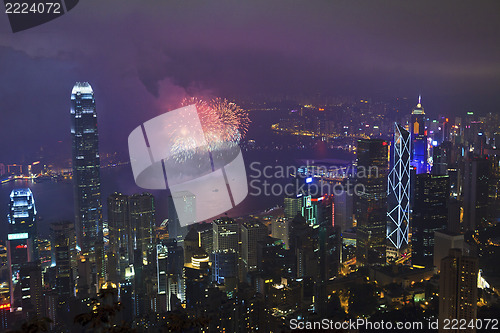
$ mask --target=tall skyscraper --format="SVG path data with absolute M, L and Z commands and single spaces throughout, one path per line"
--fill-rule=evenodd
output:
M 432 258 L 434 247 L 434 232 L 446 229 L 448 221 L 448 209 L 447 205 L 449 198 L 449 176 L 437 176 L 429 174 L 420 174 L 416 176 L 414 192 L 414 200 L 412 212 L 412 264 L 429 266 L 433 264 Z
M 28 238 L 31 239 L 33 245 L 30 250 L 31 261 L 38 260 L 38 242 L 36 218 L 37 212 L 34 197 L 32 192 L 28 187 L 23 189 L 15 189 L 11 191 L 10 198 L 8 219 L 9 223 L 9 234 L 26 233 Z
M 157 272 L 157 285 L 158 295 L 160 295 L 161 308 L 165 311 L 170 311 L 172 298 L 174 294 L 179 300 L 184 300 L 184 284 L 183 277 L 184 256 L 182 247 L 178 246 L 176 239 L 169 239 L 156 244 Z
M 393 163 L 388 179 L 388 186 L 387 237 L 390 242 L 390 246 L 396 249 L 397 254 L 408 246 L 409 227 L 410 217 L 410 150 L 411 144 L 410 137 L 410 133 L 404 129 L 401 125 L 395 124 Z
M 108 279 L 115 283 L 122 281 L 125 277 L 125 271 L 129 266 L 133 258 L 133 254 L 131 250 L 132 243 L 130 239 L 131 234 L 129 208 L 128 201 L 129 197 L 120 193 L 114 193 L 109 196 L 107 201 L 108 213 L 109 241 L 110 246 L 109 248 L 112 255 L 108 256 L 110 263 L 110 270 Z M 114 276 L 114 267 L 119 275 Z
M 388 150 L 388 144 L 385 140 L 375 139 L 369 140 L 368 139 L 358 140 L 357 155 L 357 173 L 358 177 L 356 186 L 362 185 L 363 190 L 357 198 L 356 215 L 357 213 L 357 261 L 361 264 L 381 264 L 385 263 L 386 257 L 386 247 L 387 203 Z
M 8 217 L 9 227 L 8 225 L 7 246 L 8 262 L 10 273 L 10 296 L 12 308 L 22 307 L 23 294 L 22 289 L 21 282 L 23 278 L 21 270 L 25 263 L 38 261 L 38 253 L 36 223 L 36 216 L 37 212 L 33 195 L 30 189 L 16 189 L 11 192 Z
M 73 223 L 66 221 L 55 223 L 50 224 L 51 242 L 52 262 L 56 270 L 56 289 L 59 296 L 63 296 L 66 299 L 74 294 L 74 290 L 75 284 L 77 263 L 76 240 L 74 225 Z
M 411 130 L 411 139 L 412 143 L 411 156 L 411 162 L 412 166 L 416 168 L 417 175 L 418 174 L 427 172 L 428 165 L 427 158 L 427 132 L 425 128 L 425 113 L 421 103 L 421 99 L 419 95 L 419 101 L 416 107 L 412 110 L 410 126 Z
M 278 217 L 273 220 L 271 224 L 272 224 L 272 237 L 277 238 L 282 240 L 286 249 L 289 249 L 289 226 L 292 219 L 291 218 L 283 217 Z
M 443 144 L 439 146 L 435 146 L 433 149 L 433 159 L 432 174 L 437 175 L 447 175 L 448 173 L 448 166 L 447 159 L 448 161 L 447 151 L 445 148 L 445 144 Z
M 191 225 L 196 222 L 196 197 L 190 192 L 183 191 L 174 193 L 168 197 L 167 207 L 168 211 L 168 224 L 169 238 L 175 238 L 180 244 L 187 234 L 188 230 L 187 226 L 181 226 L 180 220 L 189 221 Z M 177 203 L 177 206 L 173 203 Z
M 132 235 L 131 236 L 132 247 L 134 251 L 134 265 L 147 264 L 148 253 L 154 249 L 155 241 L 155 204 L 153 195 L 148 193 L 143 193 L 141 194 L 136 194 L 129 197 L 129 201 L 130 223 Z
M 444 319 L 457 319 L 459 323 L 463 320 L 468 324 L 473 320 L 477 319 L 477 289 L 478 273 L 479 269 L 478 264 L 478 259 L 473 257 L 463 255 L 461 249 L 451 249 L 448 256 L 441 260 L 441 270 L 439 282 L 439 324 L 440 332 L 476 332 L 475 328 L 469 328 L 468 325 L 466 330 L 453 329 L 449 330 L 444 330 Z
M 77 244 L 83 253 L 95 251 L 95 246 L 102 241 L 102 209 L 100 196 L 101 192 L 100 185 L 100 161 L 98 143 L 98 134 L 96 108 L 93 90 L 88 82 L 77 82 L 72 89 L 70 114 L 71 116 L 72 153 L 75 212 L 75 225 L 77 237 Z
M 213 251 L 228 250 L 232 250 L 239 254 L 239 224 L 231 218 L 219 218 L 212 223 L 213 229 Z
M 490 174 L 490 162 L 487 158 L 475 157 L 465 161 L 464 174 L 464 178 L 462 190 L 463 194 L 463 223 L 464 231 L 474 231 L 478 227 L 486 225 L 488 209 Z
M 242 251 L 241 255 L 243 263 L 247 272 L 252 271 L 257 269 L 257 242 L 263 240 L 269 234 L 268 230 L 266 226 L 260 222 L 244 222 L 241 227 L 241 235 Z
M 301 212 L 302 208 L 302 197 L 293 196 L 291 197 L 285 197 L 284 200 L 284 213 L 285 217 L 290 218 L 294 218 L 297 214 Z

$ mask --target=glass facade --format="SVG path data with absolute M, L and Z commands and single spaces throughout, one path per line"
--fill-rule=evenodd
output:
M 388 178 L 388 210 L 387 215 L 388 219 L 387 228 L 387 237 L 394 247 L 399 250 L 408 245 L 410 214 L 410 172 L 411 168 L 410 163 L 410 133 L 404 129 L 401 125 L 395 124 L 394 146 L 393 161 L 393 165 Z
M 388 154 L 388 144 L 385 140 L 375 139 L 370 140 L 364 139 L 358 141 L 357 154 L 357 186 L 363 189 L 357 198 L 357 261 L 361 264 L 381 264 L 385 263 L 386 253 L 386 244 L 387 198 Z
M 71 107 L 70 111 L 71 117 L 72 150 L 73 160 L 73 174 L 75 209 L 75 226 L 77 237 L 77 243 L 83 253 L 94 251 L 97 240 L 102 239 L 102 209 L 100 195 L 100 162 L 98 144 L 98 138 L 97 119 L 94 94 L 90 84 L 86 82 L 82 83 L 77 82 L 73 88 L 71 96 Z
M 21 268 L 28 262 L 37 261 L 38 255 L 36 221 L 36 209 L 33 194 L 29 188 L 23 189 L 14 189 L 10 195 L 9 211 L 8 215 L 9 229 L 9 233 L 7 236 L 7 242 L 8 262 L 10 270 L 10 285 L 11 307 L 22 307 L 23 292 L 20 283 L 22 276 Z

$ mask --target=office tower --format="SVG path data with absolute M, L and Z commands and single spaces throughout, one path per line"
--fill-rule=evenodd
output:
M 500 214 L 500 155 L 494 154 L 489 155 L 490 166 L 489 179 L 488 183 L 489 185 L 488 216 L 491 221 L 495 220 Z
M 282 240 L 277 238 L 266 236 L 265 238 L 257 243 L 257 268 L 260 275 L 265 280 L 270 279 L 276 282 L 280 282 L 282 277 L 290 278 L 294 278 L 297 276 L 296 271 L 296 259 L 294 254 L 296 249 L 286 249 Z
M 185 291 L 186 309 L 199 309 L 205 305 L 206 303 L 211 301 L 208 296 L 208 289 L 210 282 L 210 268 L 207 262 L 201 262 L 198 266 L 191 264 L 186 264 L 184 268 L 185 282 Z
M 452 232 L 456 233 L 460 233 L 462 228 L 461 227 L 461 202 L 455 198 L 454 197 L 450 197 L 448 203 L 448 220 L 447 229 Z M 453 191 L 449 194 L 453 195 Z M 450 182 L 451 184 L 451 179 Z M 450 188 L 451 190 L 451 185 Z
M 448 209 L 447 205 L 449 198 L 449 176 L 436 176 L 428 174 L 421 174 L 416 176 L 414 194 L 414 204 L 412 212 L 412 263 L 419 265 L 429 266 L 433 264 L 432 258 L 434 243 L 434 232 L 446 229 L 448 221 Z
M 265 238 L 269 234 L 268 229 L 265 225 L 260 222 L 255 222 L 246 222 L 241 225 L 241 255 L 242 259 L 246 272 L 249 272 L 257 269 L 257 242 Z
M 441 260 L 448 256 L 450 249 L 460 249 L 463 254 L 467 254 L 466 245 L 463 234 L 456 233 L 446 229 L 439 231 L 435 231 L 434 236 L 434 253 L 433 258 L 434 266 L 436 266 L 439 272 L 441 269 Z
M 129 210 L 130 216 L 131 236 L 132 248 L 134 252 L 134 265 L 148 265 L 148 253 L 154 249 L 155 241 L 155 203 L 154 196 L 149 193 L 142 193 L 129 196 Z
M 180 300 L 184 300 L 184 283 L 182 279 L 184 262 L 184 255 L 182 247 L 178 245 L 177 241 L 174 238 L 162 241 L 156 245 L 156 254 L 157 260 L 156 264 L 157 268 L 157 293 L 160 295 L 164 295 L 164 297 L 160 297 L 161 302 L 160 307 L 164 311 L 171 311 L 171 305 L 175 295 Z
M 14 189 L 10 195 L 10 200 L 8 218 L 9 226 L 8 224 L 7 246 L 8 264 L 10 276 L 10 299 L 12 308 L 22 307 L 23 294 L 21 284 L 21 269 L 23 265 L 28 262 L 36 262 L 38 259 L 38 254 L 36 224 L 36 216 L 37 212 L 33 195 L 30 189 Z
M 322 223 L 318 229 L 318 247 L 319 267 L 320 281 L 325 282 L 337 276 L 340 269 L 342 251 L 341 230 L 340 226 L 333 226 L 329 223 Z
M 88 82 L 77 82 L 72 89 L 71 98 L 71 107 L 70 111 L 71 117 L 72 152 L 73 160 L 72 159 L 74 191 L 75 213 L 75 226 L 77 237 L 77 244 L 83 253 L 88 253 L 94 251 L 96 245 L 102 238 L 102 209 L 100 196 L 101 192 L 100 185 L 100 165 L 96 108 L 93 90 Z
M 309 226 L 316 225 L 317 223 L 317 206 L 312 204 L 314 203 L 312 201 L 312 197 L 309 193 L 308 195 L 304 195 L 301 197 L 302 201 L 301 206 L 301 215 L 305 218 Z
M 427 132 L 425 126 L 425 113 L 421 103 L 421 99 L 419 95 L 419 101 L 416 107 L 412 111 L 410 123 L 411 135 L 412 146 L 411 153 L 411 165 L 416 168 L 416 174 L 426 173 L 428 168 L 427 157 Z
M 353 194 L 349 195 L 344 185 L 344 190 L 339 194 L 334 195 L 334 215 L 335 225 L 340 227 L 342 231 L 349 229 L 353 226 L 353 215 L 354 209 L 353 205 L 354 199 Z
M 318 227 L 309 225 L 306 220 L 301 216 L 299 215 L 294 218 L 290 224 L 290 250 L 295 254 L 296 260 L 296 273 L 298 278 L 309 277 L 318 277 L 319 272 L 318 253 L 317 255 L 318 245 Z
M 67 298 L 74 295 L 77 264 L 76 236 L 75 233 L 74 224 L 67 221 L 53 223 L 50 225 L 52 260 L 52 264 L 55 265 L 56 275 L 55 287 L 58 295 Z
M 293 196 L 291 197 L 285 197 L 284 200 L 284 213 L 285 217 L 289 218 L 293 218 L 299 213 L 301 213 L 302 207 L 302 201 L 301 197 Z
M 477 227 L 485 226 L 487 222 L 489 185 L 490 179 L 490 163 L 486 157 L 475 157 L 465 161 L 464 172 L 464 178 L 462 190 L 463 194 L 463 223 L 464 231 L 474 231 Z
M 116 192 L 110 195 L 107 200 L 109 238 L 109 251 L 114 255 L 109 257 L 115 260 L 111 265 L 117 268 L 116 273 L 112 271 L 109 272 L 108 280 L 116 283 L 122 281 L 125 277 L 125 272 L 129 265 L 133 259 L 133 254 L 131 251 L 132 242 L 130 238 L 130 226 L 128 196 Z
M 448 160 L 447 151 L 444 146 L 445 145 L 439 145 L 441 146 L 437 146 L 433 147 L 433 163 L 431 173 L 434 175 L 447 175 L 448 173 Z
M 273 238 L 281 239 L 283 242 L 286 249 L 289 249 L 289 227 L 291 220 L 291 218 L 283 217 L 279 217 L 274 219 L 271 223 L 272 230 L 271 234 Z
M 182 242 L 188 231 L 187 225 L 181 225 L 180 221 L 189 221 L 188 224 L 192 224 L 196 222 L 196 199 L 194 195 L 188 192 L 176 192 L 169 196 L 167 204 L 169 224 L 168 222 L 169 239 L 175 238 L 180 243 Z M 173 203 L 177 203 L 177 206 Z
M 357 262 L 362 265 L 371 264 L 381 264 L 385 263 L 386 257 L 386 247 L 387 203 L 388 152 L 388 144 L 385 140 L 375 139 L 369 140 L 368 139 L 358 140 L 357 155 L 357 182 L 356 186 L 363 189 L 357 198 L 356 208 L 357 222 Z
M 218 284 L 224 284 L 230 279 L 237 279 L 238 275 L 238 255 L 234 251 L 230 250 L 215 251 L 212 256 L 212 276 L 212 280 Z
M 22 264 L 18 274 L 20 279 L 19 284 L 21 288 L 22 298 L 21 304 L 24 313 L 28 313 L 28 317 L 37 316 L 39 317 L 44 315 L 42 287 L 42 273 L 40 263 L 36 262 L 28 262 Z
M 36 218 L 37 212 L 34 197 L 32 191 L 28 188 L 23 189 L 15 189 L 11 191 L 10 198 L 8 218 L 9 226 L 9 234 L 27 234 L 27 238 L 31 240 L 33 245 L 30 250 L 30 261 L 34 261 L 39 259 L 38 250 L 38 246 L 37 225 Z
M 198 233 L 198 238 L 199 244 L 198 244 L 207 254 L 211 254 L 213 250 L 213 236 L 214 236 L 212 223 L 210 222 L 202 222 L 204 223 L 199 223 L 195 225 L 196 230 Z
M 456 319 L 459 323 L 463 321 L 467 323 L 477 319 L 477 299 L 478 264 L 478 259 L 473 257 L 463 255 L 461 249 L 451 249 L 448 256 L 441 260 L 441 269 L 439 283 L 439 324 L 440 332 L 475 332 L 475 328 L 469 328 L 468 325 L 466 330 L 453 329 L 449 330 L 444 330 L 444 319 Z
M 387 215 L 388 219 L 387 224 L 387 237 L 390 242 L 388 246 L 395 248 L 397 256 L 408 247 L 409 238 L 410 208 L 410 148 L 411 146 L 410 133 L 404 129 L 401 125 L 395 123 L 394 143 L 392 167 L 388 177 L 388 182 Z
M 232 250 L 239 253 L 239 226 L 237 222 L 230 218 L 225 217 L 214 220 L 212 224 L 213 228 L 213 251 L 227 250 Z
M 199 245 L 199 237 L 194 225 L 193 225 L 189 227 L 189 230 L 183 242 L 184 254 L 184 263 L 188 263 L 191 262 L 192 256 L 197 250 L 201 248 Z

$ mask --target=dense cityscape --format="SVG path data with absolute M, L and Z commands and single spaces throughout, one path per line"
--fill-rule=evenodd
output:
M 497 114 L 477 116 L 471 111 L 453 118 L 441 115 L 432 120 L 426 115 L 421 97 L 415 98 L 415 106 L 410 108 L 411 99 L 403 98 L 387 103 L 342 96 L 320 104 L 266 102 L 249 106 L 251 121 L 253 112 L 282 112 L 279 122 L 268 125 L 272 140 L 245 139 L 240 143 L 244 152 L 320 151 L 316 159 L 296 159 L 295 165 L 267 164 L 246 160 L 251 195 L 273 196 L 280 204 L 238 216 L 225 214 L 208 221 L 193 221 L 187 226 L 181 226 L 172 193 L 166 202 L 158 202 L 153 193 L 116 193 L 101 197 L 101 168 L 131 167 L 112 154 L 99 157 L 98 114 L 93 88 L 87 82 L 74 85 L 70 101 L 72 156 L 70 166 L 54 167 L 47 161 L 1 164 L 2 185 L 15 184 L 9 198 L 1 198 L 8 207 L 8 232 L 2 246 L 2 301 L 0 307 L 2 329 L 45 323 L 51 332 L 106 331 L 278 332 L 293 329 L 353 329 L 339 324 L 354 320 L 395 322 L 404 320 L 407 325 L 424 325 L 428 331 L 436 320 L 464 319 L 472 327 L 482 319 L 492 319 L 490 330 L 496 326 L 500 307 L 498 259 L 500 243 L 499 219 L 500 161 L 496 144 L 500 139 L 500 120 Z M 31 185 L 46 182 L 73 183 L 75 220 L 51 221 L 48 236 L 38 230 L 37 198 L 30 189 Z M 157 224 L 157 206 L 166 204 L 168 215 Z M 352 159 L 337 157 L 342 150 Z M 375 329 L 366 324 L 355 329 Z M 271 193 L 264 192 L 267 180 Z

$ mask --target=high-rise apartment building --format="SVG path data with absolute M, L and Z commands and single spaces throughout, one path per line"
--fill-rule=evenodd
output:
M 71 118 L 72 153 L 75 212 L 75 225 L 77 237 L 77 244 L 83 253 L 95 251 L 96 244 L 102 243 L 102 218 L 100 168 L 100 164 L 96 107 L 93 89 L 88 82 L 77 82 L 72 89 L 70 114 Z

